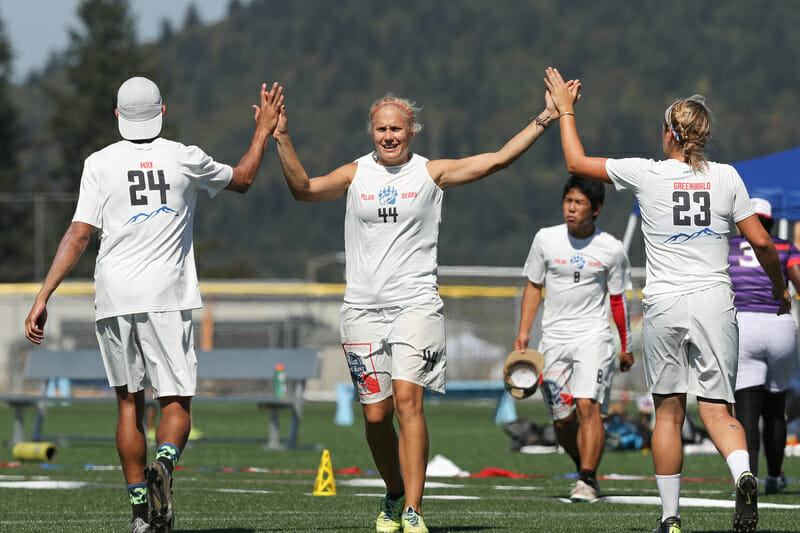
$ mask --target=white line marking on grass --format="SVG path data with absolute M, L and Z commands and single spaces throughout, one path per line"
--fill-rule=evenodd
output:
M 441 500 L 479 500 L 483 498 L 475 496 L 455 495 L 428 495 L 426 494 L 424 498 L 426 500 L 436 499 Z M 376 494 L 358 493 L 353 496 L 361 497 L 378 498 L 382 498 L 385 494 Z
M 259 494 L 275 494 L 275 491 L 252 489 L 214 489 L 215 492 L 232 493 L 238 493 Z
M 375 479 L 369 478 L 361 479 L 355 478 L 357 479 L 349 479 L 336 482 L 342 486 L 361 487 L 385 488 L 385 482 L 381 479 Z M 429 481 L 425 483 L 425 489 L 438 488 L 447 488 L 456 489 L 465 488 L 464 484 L 433 482 Z
M 660 497 L 651 496 L 606 496 L 595 500 L 591 503 L 616 503 L 646 505 L 661 505 Z M 683 497 L 679 499 L 681 507 L 700 507 L 723 508 L 733 508 L 736 503 L 732 500 L 726 500 L 703 498 L 686 498 Z M 800 509 L 800 505 L 779 504 L 764 502 L 758 502 L 759 509 L 767 508 L 780 509 Z M 559 500 L 564 501 L 564 499 Z
M 82 482 L 66 481 L 7 481 L 5 482 L 0 482 L 0 488 L 25 489 L 68 489 L 91 488 L 108 488 L 109 485 L 98 484 Z
M 510 486 L 496 485 L 492 487 L 495 490 L 511 490 L 516 491 L 537 490 L 542 490 L 544 487 L 526 486 Z

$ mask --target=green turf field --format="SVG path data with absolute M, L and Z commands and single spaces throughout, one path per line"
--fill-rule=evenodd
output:
M 185 451 L 175 478 L 176 532 L 373 531 L 378 499 L 383 495 L 377 475 L 335 475 L 336 496 L 311 496 L 322 453 L 312 445 L 323 444 L 330 452 L 334 470 L 357 468 L 368 473 L 372 468 L 359 417 L 351 428 L 334 425 L 335 404 L 307 404 L 299 441 L 309 449 L 289 451 L 263 451 L 258 444 L 195 444 Z M 509 532 L 652 531 L 661 510 L 659 505 L 599 502 L 578 505 L 560 501 L 568 495 L 572 481 L 563 477 L 574 468 L 570 459 L 564 454 L 528 455 L 507 451 L 508 437 L 493 422 L 494 405 L 452 402 L 425 404 L 431 438 L 431 457 L 440 453 L 473 474 L 491 466 L 538 477 L 530 478 L 429 478 L 424 501 L 424 515 L 431 532 Z M 76 441 L 60 449 L 52 469 L 36 464 L 0 468 L 0 531 L 29 532 L 127 531 L 130 511 L 120 469 L 101 469 L 118 463 L 114 442 Z M 684 531 L 730 531 L 732 508 L 712 507 L 732 503 L 728 469 L 719 455 L 687 457 L 683 477 L 720 481 L 685 481 L 682 487 Z M 195 408 L 194 421 L 206 436 L 266 437 L 266 414 L 249 405 L 214 405 L 206 403 Z M 116 409 L 110 405 L 52 406 L 49 411 L 45 433 L 113 435 Z M 761 497 L 759 531 L 800 531 L 800 509 L 766 508 L 766 504 L 800 505 L 800 486 L 794 481 L 783 494 Z M 613 452 L 605 454 L 600 474 L 652 475 L 651 457 L 639 452 Z M 658 498 L 654 480 L 601 480 L 602 496 L 627 501 L 637 497 Z M 518 415 L 544 422 L 540 403 L 518 402 Z M 12 409 L 0 406 L 0 440 L 7 441 L 11 435 Z M 13 482 L 57 482 L 70 483 L 69 488 L 43 489 L 19 488 Z M 789 478 L 798 478 L 800 458 L 788 458 L 784 467 Z M 1 447 L 0 463 L 12 461 L 12 449 Z M 687 507 L 688 498 L 707 499 L 697 507 Z

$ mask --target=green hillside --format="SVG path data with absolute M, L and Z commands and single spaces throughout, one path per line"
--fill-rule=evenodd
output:
M 233 1 L 230 17 L 216 25 L 179 28 L 146 48 L 160 63 L 168 123 L 181 141 L 199 145 L 218 159 L 235 164 L 246 148 L 253 130 L 252 109 L 260 82 L 278 80 L 285 86 L 291 133 L 299 155 L 310 175 L 322 175 L 372 149 L 365 127 L 370 102 L 389 91 L 418 101 L 424 128 L 412 147 L 429 158 L 455 158 L 497 149 L 543 107 L 543 70 L 550 64 L 584 83 L 584 96 L 576 111 L 586 151 L 602 155 L 660 157 L 660 117 L 671 100 L 698 92 L 705 95 L 715 116 L 710 158 L 728 163 L 800 145 L 800 69 L 800 3 L 789 0 L 771 2 L 768 9 L 744 0 L 721 2 L 530 1 L 510 0 L 411 1 L 389 5 L 363 0 L 278 2 L 273 0 Z M 292 199 L 284 183 L 274 148 L 270 145 L 256 184 L 245 197 L 226 192 L 212 201 L 202 197 L 196 223 L 198 263 L 203 277 L 303 277 L 308 259 L 343 248 L 343 200 L 322 204 L 299 204 Z M 560 188 L 566 176 L 556 126 L 510 168 L 477 184 L 446 191 L 440 242 L 440 264 L 522 265 L 535 229 L 560 222 Z M 633 200 L 629 193 L 615 193 L 610 187 L 600 225 L 621 238 Z M 20 110 L 21 117 L 43 113 L 34 98 L 19 98 L 34 108 Z M 79 275 L 90 275 L 92 261 L 83 261 Z M 634 266 L 643 262 L 638 245 L 631 256 Z M 75 169 L 72 191 L 77 191 L 80 169 Z M 37 94 L 35 78 L 24 93 Z M 51 258 L 58 236 L 47 242 Z

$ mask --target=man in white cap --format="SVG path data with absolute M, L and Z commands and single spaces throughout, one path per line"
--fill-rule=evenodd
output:
M 260 91 L 260 106 L 255 106 L 256 129 L 250 147 L 235 167 L 216 162 L 199 148 L 159 137 L 165 110 L 157 85 L 147 78 L 133 77 L 124 82 L 118 91 L 116 112 L 121 140 L 89 156 L 85 161 L 75 215 L 61 242 L 48 273 L 25 322 L 27 338 L 37 345 L 43 341 L 48 299 L 77 262 L 86 247 L 92 230 L 100 229 L 100 246 L 96 261 L 95 276 L 96 334 L 109 383 L 116 391 L 118 406 L 117 445 L 133 511 L 131 532 L 170 531 L 174 520 L 171 492 L 172 471 L 186 443 L 191 427 L 190 408 L 196 385 L 196 358 L 194 350 L 191 310 L 202 307 L 192 245 L 193 223 L 198 192 L 205 191 L 212 197 L 224 189 L 245 193 L 253 183 L 283 102 L 282 88 L 275 82 L 269 90 L 264 83 Z M 158 398 L 162 414 L 156 432 L 157 445 L 156 460 L 147 464 L 147 448 L 143 428 L 145 369 L 149 372 L 154 397 Z

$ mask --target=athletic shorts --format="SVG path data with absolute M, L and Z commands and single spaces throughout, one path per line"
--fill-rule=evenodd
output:
M 733 291 L 727 286 L 718 286 L 702 291 L 665 297 L 653 302 L 643 303 L 643 351 L 647 383 L 653 394 L 690 394 L 703 398 L 734 402 L 734 387 L 736 379 L 738 352 L 738 330 Z
M 738 315 L 739 333 L 739 349 L 738 372 L 736 383 L 736 390 L 764 385 L 769 392 L 778 393 L 788 389 L 797 356 L 797 328 L 793 318 L 790 314 L 778 316 L 772 313 L 739 311 Z
M 146 369 L 149 374 L 154 398 L 166 396 L 194 396 L 196 389 L 196 377 L 197 363 L 194 347 L 191 310 L 139 313 L 106 318 L 96 321 L 96 334 L 109 383 L 113 387 L 127 386 L 130 393 L 144 390 L 146 383 Z
M 541 342 L 539 348 L 545 359 L 545 363 L 539 381 L 550 417 L 555 421 L 568 417 L 576 408 L 576 398 L 592 399 L 600 403 L 602 413 L 607 413 L 614 370 L 615 350 L 612 338 L 595 337 L 568 344 Z
M 352 380 L 361 403 L 368 404 L 380 402 L 392 396 L 392 380 L 409 381 L 438 393 L 445 393 L 446 343 L 442 300 L 437 297 L 390 307 L 364 309 L 343 305 L 340 315 L 340 337 Z

